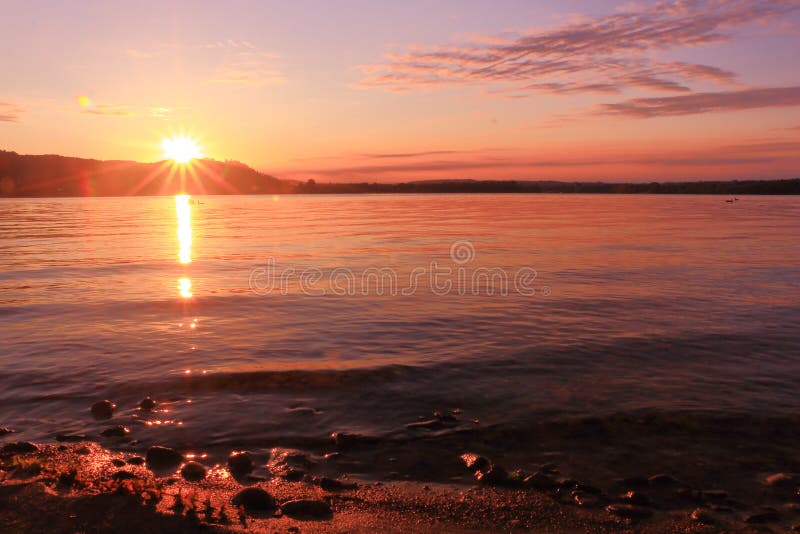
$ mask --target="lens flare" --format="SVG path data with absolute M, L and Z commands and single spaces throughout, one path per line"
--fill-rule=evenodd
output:
M 179 135 L 169 138 L 163 139 L 161 144 L 164 158 L 169 159 L 179 164 L 184 164 L 189 162 L 194 159 L 198 159 L 203 157 L 202 152 L 197 142 L 190 137 L 183 135 Z

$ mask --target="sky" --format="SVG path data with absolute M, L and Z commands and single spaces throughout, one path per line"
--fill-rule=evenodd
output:
M 655 181 L 800 177 L 800 0 L 687 0 L 669 1 L 409 0 L 402 2 L 297 0 L 240 2 L 2 2 L 0 42 L 0 148 L 26 154 L 58 154 L 90 158 L 153 161 L 162 159 L 162 139 L 181 133 L 195 138 L 208 158 L 237 160 L 280 178 L 386 182 L 434 179 L 489 179 Z

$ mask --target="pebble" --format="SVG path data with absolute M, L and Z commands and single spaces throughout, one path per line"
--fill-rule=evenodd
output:
M 34 452 L 38 451 L 38 447 L 34 444 L 30 442 L 24 441 L 9 443 L 4 446 L 2 450 L 4 453 L 17 454 L 21 454 Z
M 127 480 L 137 478 L 132 472 L 121 470 L 114 473 L 111 478 L 116 481 Z
M 648 496 L 640 492 L 636 491 L 629 491 L 624 494 L 620 496 L 620 500 L 624 503 L 642 506 L 649 506 L 651 502 Z
M 93 404 L 90 409 L 91 413 L 95 418 L 100 419 L 111 419 L 114 410 L 117 406 L 108 400 L 102 400 L 104 401 L 99 401 Z
M 188 481 L 192 482 L 196 482 L 201 480 L 205 478 L 206 474 L 206 468 L 202 465 L 196 462 L 190 461 L 185 464 L 182 468 L 180 472 L 183 478 Z
M 332 516 L 332 511 L 329 504 L 323 500 L 301 499 L 287 501 L 280 507 L 283 514 L 296 519 L 307 519 L 318 520 L 327 519 Z
M 713 515 L 701 508 L 697 508 L 690 513 L 690 519 L 695 522 L 708 525 L 714 524 L 716 520 Z
M 243 507 L 247 512 L 258 511 L 274 511 L 277 507 L 275 500 L 270 494 L 261 488 L 254 487 L 250 487 L 242 490 L 233 497 L 231 501 L 234 505 Z
M 473 453 L 463 453 L 460 457 L 467 469 L 473 472 L 478 471 L 482 471 L 487 469 L 491 467 L 491 462 L 486 458 L 477 454 Z
M 131 456 L 127 461 L 128 464 L 133 465 L 140 465 L 144 464 L 145 460 L 143 457 L 139 456 Z
M 653 511 L 645 507 L 629 504 L 612 504 L 606 507 L 607 512 L 616 516 L 628 519 L 642 519 L 647 518 L 653 515 Z
M 768 476 L 765 480 L 765 482 L 768 486 L 784 488 L 790 487 L 800 481 L 800 477 L 796 474 L 782 473 L 779 473 Z
M 126 462 L 122 460 L 118 459 L 112 459 L 111 463 L 115 466 L 117 467 L 121 467 L 127 464 L 126 463 Z
M 155 409 L 158 403 L 150 397 L 148 396 L 142 400 L 139 405 L 139 408 L 144 411 L 151 411 Z
M 82 434 L 78 435 L 64 434 L 57 434 L 56 439 L 59 442 L 75 442 L 86 441 L 88 440 L 87 436 Z
M 176 467 L 184 460 L 183 455 L 171 448 L 160 446 L 153 446 L 148 449 L 146 456 L 146 462 L 150 468 L 163 469 Z
M 306 473 L 304 470 L 296 468 L 289 468 L 280 475 L 284 480 L 291 482 L 297 482 L 301 481 L 304 477 Z
M 101 435 L 105 437 L 123 437 L 130 433 L 129 429 L 121 425 L 116 425 L 116 426 L 108 428 L 101 432 Z
M 228 458 L 227 462 L 229 470 L 235 475 L 243 475 L 253 471 L 254 463 L 252 457 L 248 452 L 232 452 Z
M 542 491 L 548 491 L 557 488 L 559 485 L 553 478 L 541 472 L 537 472 L 524 479 L 523 484 L 524 486 L 533 488 Z
M 572 491 L 572 497 L 573 501 L 580 507 L 593 507 L 599 505 L 600 501 L 598 496 L 595 494 L 587 493 L 580 491 Z
M 482 484 L 493 485 L 501 485 L 507 483 L 509 479 L 508 474 L 505 469 L 500 466 L 492 465 L 487 471 L 478 471 L 474 473 L 476 480 Z

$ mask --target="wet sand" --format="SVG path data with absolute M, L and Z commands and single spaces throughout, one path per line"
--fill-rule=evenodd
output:
M 123 439 L 112 450 L 91 442 L 39 444 L 32 446 L 18 444 L 7 434 L 0 464 L 0 526 L 15 532 L 193 532 L 197 531 L 310 532 L 497 532 L 501 531 L 786 532 L 800 525 L 800 426 L 797 418 L 760 418 L 691 413 L 663 414 L 642 412 L 597 419 L 543 422 L 522 428 L 448 429 L 449 416 L 426 420 L 392 439 L 339 434 L 327 446 L 308 449 L 277 447 L 252 452 L 253 471 L 232 475 L 223 456 L 195 459 L 207 468 L 203 480 L 191 481 L 182 476 L 179 464 L 163 467 L 143 463 L 145 452 Z M 246 509 L 231 503 L 235 495 L 246 487 L 264 489 L 275 502 L 265 510 Z

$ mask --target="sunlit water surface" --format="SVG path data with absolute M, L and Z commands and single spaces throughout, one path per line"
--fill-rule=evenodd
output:
M 127 424 L 142 443 L 163 443 L 200 448 L 322 439 L 335 430 L 387 435 L 433 410 L 462 409 L 464 418 L 488 425 L 649 409 L 780 414 L 800 410 L 800 201 L 785 197 L 745 197 L 731 204 L 720 197 L 684 196 L 477 195 L 346 196 L 53 199 L 0 200 L 0 425 L 19 429 L 16 439 L 48 440 L 60 431 L 95 435 L 109 424 L 92 421 L 87 406 L 105 397 L 120 405 L 114 421 Z M 396 272 L 398 288 L 361 278 L 370 267 Z M 160 410 L 150 415 L 136 410 L 137 402 L 148 394 L 161 402 Z M 507 292 L 500 279 L 473 278 L 481 267 L 508 274 Z M 522 270 L 529 275 L 524 292 L 516 291 L 513 277 Z M 437 289 L 429 287 L 433 261 L 442 272 Z M 330 280 L 347 289 L 348 271 L 356 290 L 332 292 Z

